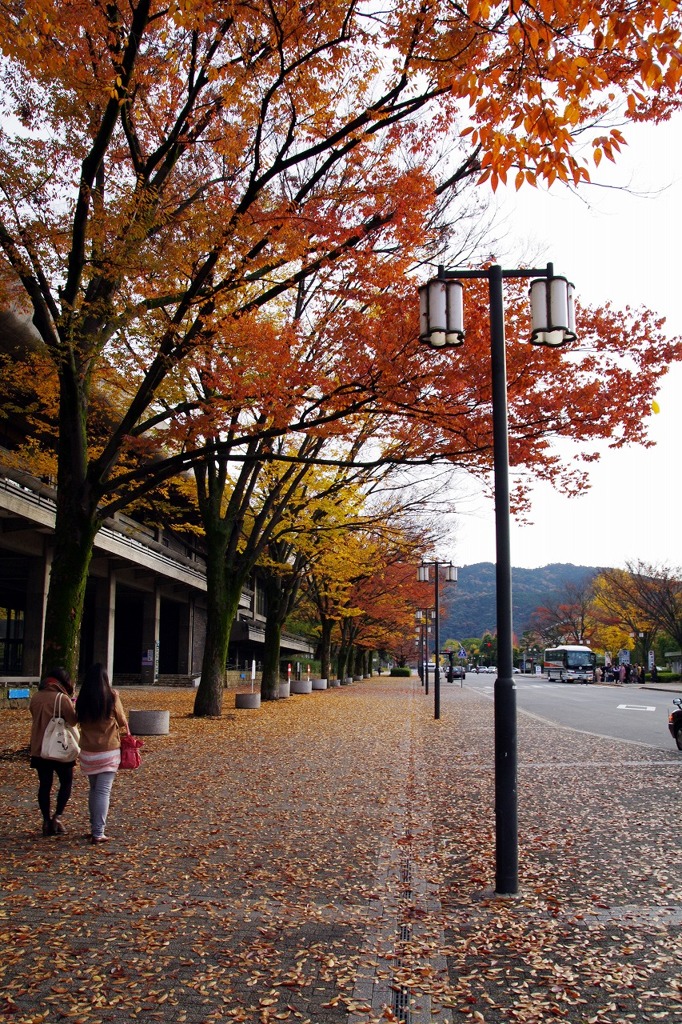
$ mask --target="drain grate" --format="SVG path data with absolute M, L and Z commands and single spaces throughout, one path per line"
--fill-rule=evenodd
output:
M 400 865 L 400 870 L 401 894 L 405 897 L 410 898 L 412 895 L 412 866 L 410 858 L 403 858 Z
M 405 988 L 400 988 L 394 991 L 392 1010 L 396 1018 L 403 1024 L 412 1024 L 412 1016 L 410 1008 L 410 998 L 409 993 Z
M 412 1013 L 410 1007 L 410 991 L 400 984 L 394 974 L 392 986 L 393 992 L 392 1010 L 397 1019 L 404 1024 L 412 1024 Z M 400 861 L 399 876 L 401 888 L 401 898 L 406 899 L 411 899 L 413 894 L 412 889 L 412 866 L 410 858 L 405 857 Z M 397 937 L 399 943 L 409 942 L 413 936 L 413 929 L 411 923 L 405 922 L 398 925 Z M 395 962 L 398 967 L 402 966 L 404 962 L 402 957 L 398 956 Z

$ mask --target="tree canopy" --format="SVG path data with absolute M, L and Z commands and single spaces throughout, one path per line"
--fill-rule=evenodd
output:
M 73 667 L 92 542 L 104 516 L 202 455 L 181 435 L 188 417 L 222 416 L 233 445 L 341 419 L 381 395 L 393 421 L 429 401 L 443 408 L 443 420 L 425 419 L 413 459 L 449 457 L 482 471 L 490 458 L 486 384 L 472 353 L 462 364 L 453 394 L 438 359 L 416 376 L 415 326 L 401 279 L 418 265 L 423 245 L 445 252 L 453 234 L 438 211 L 466 179 L 495 185 L 513 173 L 517 185 L 557 179 L 579 185 L 603 156 L 613 159 L 624 139 L 610 122 L 615 111 L 630 120 L 665 118 L 679 103 L 680 17 L 676 4 L 639 0 L 623 8 L 595 2 L 470 3 L 466 5 L 338 2 L 138 2 L 101 5 L 90 0 L 36 0 L 3 5 L 0 18 L 3 129 L 0 135 L 0 283 L 5 303 L 29 311 L 56 379 L 57 525 L 47 610 L 45 659 Z M 512 371 L 511 384 L 527 382 L 512 412 L 512 459 L 520 466 L 526 457 L 553 466 L 541 439 L 549 434 L 591 430 L 584 408 L 570 413 L 553 396 L 552 355 L 536 355 Z M 300 296 L 316 274 L 349 303 L 336 306 L 333 323 L 309 345 L 306 373 L 314 369 L 337 327 L 344 331 L 347 369 L 322 396 L 324 369 L 303 389 L 299 359 L 289 358 L 303 337 L 302 318 L 281 317 L 281 303 Z M 651 356 L 651 329 L 640 320 L 621 339 L 633 361 L 621 365 L 595 342 L 587 366 L 619 383 L 640 363 L 639 391 L 653 391 L 666 361 L 679 357 L 675 345 Z M 210 385 L 211 406 L 199 395 L 187 396 L 189 367 Z M 602 312 L 598 336 L 611 345 L 621 329 L 615 315 Z M 107 399 L 100 431 L 91 431 L 94 387 Z M 281 412 L 280 396 L 294 388 L 299 398 L 294 422 Z M 641 423 L 625 418 L 622 441 L 645 439 Z M 616 425 L 604 412 L 596 426 L 604 434 Z M 529 398 L 532 386 L 542 393 L 541 413 Z M 172 446 L 160 459 L 160 440 Z M 360 288 L 372 281 L 369 300 Z

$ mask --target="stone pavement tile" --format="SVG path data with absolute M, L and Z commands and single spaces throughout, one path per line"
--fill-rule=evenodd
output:
M 169 702 L 185 704 L 172 719 L 171 736 L 146 739 L 143 769 L 116 778 L 108 828 L 112 842 L 96 849 L 86 843 L 85 785 L 79 777 L 65 820 L 70 834 L 58 840 L 44 840 L 37 832 L 34 773 L 19 759 L 5 761 L 7 803 L 0 811 L 0 858 L 5 889 L 2 911 L 9 953 L 0 964 L 6 1011 L 19 1023 L 43 1015 L 46 1020 L 118 1021 L 141 1017 L 197 1020 L 346 1020 L 358 966 L 369 957 L 364 945 L 368 902 L 377 897 L 373 887 L 378 840 L 392 820 L 391 804 L 401 791 L 402 763 L 385 757 L 397 743 L 377 704 L 363 734 L 344 690 L 269 705 L 260 713 L 226 714 L 221 722 L 196 722 L 186 718 L 192 695 L 168 695 Z
M 190 691 L 122 691 L 124 707 L 171 707 L 171 734 L 145 739 L 143 769 L 116 779 L 106 847 L 87 845 L 86 786 L 79 776 L 65 819 L 69 835 L 47 840 L 38 835 L 34 776 L 20 750 L 28 731 L 27 717 L 0 711 L 0 755 L 3 759 L 3 800 L 0 804 L 0 925 L 5 953 L 0 960 L 0 1013 L 16 1023 L 153 1021 L 267 1023 L 278 1020 L 357 1024 L 401 1018 L 411 1024 L 429 1020 L 605 1022 L 682 1019 L 676 971 L 679 967 L 682 866 L 670 813 L 679 766 L 677 756 L 585 736 L 519 716 L 519 798 L 521 893 L 513 899 L 494 898 L 492 703 L 471 689 L 445 687 L 439 723 L 417 681 L 379 679 L 265 705 L 258 711 L 225 711 L 220 720 L 192 720 Z
M 490 765 L 476 758 L 472 732 L 475 716 L 469 714 L 451 763 L 450 786 L 430 790 L 430 820 L 441 845 L 436 854 L 452 993 L 448 1001 L 458 1013 L 488 1022 L 561 1020 L 614 1022 L 682 1019 L 679 981 L 682 865 L 678 838 L 670 820 L 670 796 L 679 775 L 678 754 L 560 730 L 520 713 L 518 785 L 521 889 L 517 898 L 493 898 L 487 882 L 493 869 L 492 775 Z M 437 764 L 450 754 L 447 735 L 429 737 L 429 756 Z

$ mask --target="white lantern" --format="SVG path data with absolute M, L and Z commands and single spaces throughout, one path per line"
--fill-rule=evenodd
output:
M 420 287 L 420 340 L 431 347 L 436 348 L 449 347 L 461 345 L 464 337 L 463 316 L 463 289 L 461 283 L 455 280 L 445 280 L 437 278 Z
M 548 278 L 537 278 L 531 282 L 530 291 L 532 324 L 531 343 L 555 347 L 576 339 L 574 301 L 574 286 L 563 276 L 553 276 Z

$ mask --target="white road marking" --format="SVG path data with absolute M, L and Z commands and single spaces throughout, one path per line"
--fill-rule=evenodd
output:
M 655 711 L 657 707 L 653 706 L 639 706 L 633 705 L 621 704 L 617 706 L 617 709 L 627 710 L 642 711 Z

